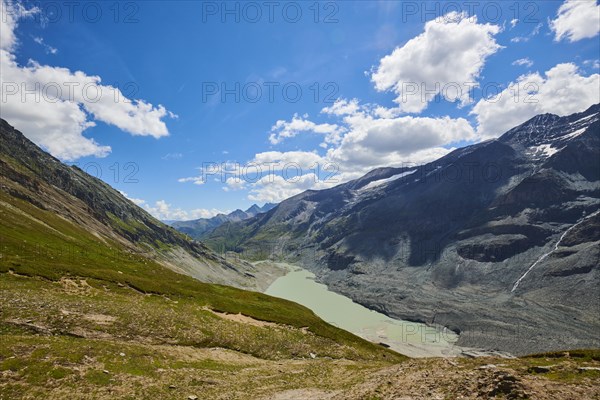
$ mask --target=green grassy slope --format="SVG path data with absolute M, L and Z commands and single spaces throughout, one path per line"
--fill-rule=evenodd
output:
M 16 274 L 42 278 L 55 282 L 65 277 L 88 279 L 97 286 L 120 284 L 130 287 L 142 293 L 166 296 L 184 301 L 191 301 L 200 306 L 207 306 L 215 310 L 231 313 L 240 313 L 261 320 L 289 325 L 297 328 L 306 327 L 315 334 L 356 348 L 365 357 L 376 357 L 387 353 L 376 346 L 325 323 L 309 310 L 294 303 L 255 292 L 245 291 L 225 286 L 202 283 L 190 277 L 176 273 L 151 260 L 124 249 L 120 243 L 100 240 L 93 234 L 50 211 L 43 210 L 25 201 L 0 192 L 0 272 L 6 273 L 11 271 Z
M 42 210 L 49 211 L 94 234 L 96 240 L 119 244 L 119 248 L 156 260 L 159 264 L 207 282 L 226 284 L 232 286 L 255 289 L 260 287 L 260 271 L 256 271 L 249 263 L 233 260 L 226 260 L 210 250 L 200 242 L 194 240 L 159 221 L 104 182 L 87 174 L 79 168 L 67 166 L 40 149 L 5 121 L 0 118 L 0 177 L 1 191 L 10 197 L 20 199 Z
M 306 328 L 316 335 L 346 345 L 362 357 L 375 358 L 395 355 L 324 322 L 309 310 L 294 303 L 255 292 L 241 290 L 226 286 L 204 283 L 166 268 L 154 259 L 155 253 L 141 251 L 135 235 L 144 245 L 169 247 L 180 244 L 196 250 L 196 255 L 205 254 L 207 265 L 228 269 L 230 265 L 217 265 L 225 262 L 200 244 L 190 242 L 183 236 L 169 228 L 157 225 L 157 235 L 150 229 L 156 221 L 134 205 L 124 200 L 111 188 L 94 178 L 65 166 L 37 148 L 19 133 L 2 121 L 0 167 L 0 273 L 11 273 L 38 278 L 35 282 L 57 282 L 67 277 L 88 280 L 92 286 L 123 285 L 141 293 L 162 296 L 189 302 L 218 311 L 236 314 L 241 313 L 258 320 L 274 322 L 296 328 Z M 42 162 L 36 158 L 43 158 L 51 165 L 42 172 L 31 167 Z M 105 224 L 98 215 L 103 214 L 111 221 Z M 124 211 L 132 220 L 120 219 Z M 131 236 L 124 239 L 122 231 L 129 231 Z M 118 205 L 123 212 L 115 210 Z M 115 205 L 110 202 L 114 197 Z

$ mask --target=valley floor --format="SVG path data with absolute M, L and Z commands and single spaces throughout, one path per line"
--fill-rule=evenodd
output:
M 125 285 L 65 277 L 57 282 L 3 272 L 0 276 L 0 335 L 0 399 L 189 399 L 269 399 L 471 399 L 475 398 L 600 399 L 600 351 L 576 351 L 513 359 L 486 358 L 408 359 L 388 353 L 377 353 L 339 344 L 304 329 L 262 321 L 241 315 L 216 312 L 194 302 L 141 293 Z

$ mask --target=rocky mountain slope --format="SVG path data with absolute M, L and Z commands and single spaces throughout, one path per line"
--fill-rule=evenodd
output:
M 21 220 L 36 220 L 19 205 L 24 202 L 37 208 L 57 215 L 69 222 L 84 228 L 104 243 L 125 255 L 140 255 L 178 272 L 184 273 L 204 281 L 257 289 L 265 285 L 262 274 L 271 272 L 257 270 L 251 264 L 234 260 L 227 260 L 217 255 L 201 243 L 192 240 L 157 220 L 101 180 L 92 177 L 76 167 L 67 166 L 41 150 L 5 121 L 0 119 L 0 193 L 2 204 L 21 216 Z M 7 230 L 2 238 L 4 243 L 14 245 L 11 232 Z M 29 254 L 37 243 L 25 242 L 19 244 Z M 67 251 L 58 248 L 47 251 Z
M 445 325 L 461 333 L 459 344 L 520 353 L 579 347 L 598 347 L 600 267 L 600 105 L 595 105 L 584 112 L 565 117 L 547 114 L 538 116 L 507 132 L 500 138 L 459 149 L 431 163 L 413 167 L 377 169 L 359 179 L 326 190 L 305 192 L 284 201 L 271 211 L 246 221 L 224 224 L 206 238 L 208 245 L 242 252 L 255 258 L 282 258 L 303 264 L 332 288 L 367 306 L 395 317 Z
M 276 206 L 276 204 L 270 203 L 266 203 L 261 207 L 255 204 L 254 204 L 245 211 L 238 209 L 228 214 L 223 214 L 221 213 L 211 218 L 202 218 L 194 220 L 184 221 L 169 221 L 168 224 L 177 230 L 190 236 L 195 239 L 200 240 L 205 236 L 221 225 L 227 222 L 236 222 L 248 219 L 254 217 L 259 214 L 267 212 Z

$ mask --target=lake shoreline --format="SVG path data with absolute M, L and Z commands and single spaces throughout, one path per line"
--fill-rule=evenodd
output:
M 393 350 L 411 357 L 455 357 L 462 354 L 463 349 L 455 345 L 458 340 L 458 335 L 445 327 L 395 319 L 357 303 L 351 299 L 338 293 L 330 291 L 327 286 L 317 281 L 314 273 L 299 266 L 286 263 L 274 263 L 288 272 L 274 280 L 263 293 L 297 302 L 309 308 L 325 321 L 374 343 L 384 344 Z
M 278 270 L 262 292 L 269 295 L 282 298 L 296 302 L 309 308 L 327 322 L 337 326 L 374 343 L 388 346 L 395 351 L 413 358 L 425 358 L 438 357 L 445 358 L 466 357 L 470 358 L 479 357 L 497 357 L 509 359 L 516 356 L 506 352 L 488 349 L 461 346 L 457 344 L 461 336 L 449 328 L 438 324 L 429 324 L 421 322 L 394 318 L 357 302 L 342 294 L 330 290 L 326 284 L 318 281 L 318 276 L 313 272 L 297 265 L 284 262 L 266 261 L 252 263 L 257 266 L 265 263 L 273 270 Z M 302 282 L 310 281 L 313 285 L 332 294 L 346 299 L 356 307 L 364 309 L 371 313 L 380 314 L 384 321 L 392 321 L 397 324 L 413 327 L 406 335 L 411 336 L 418 334 L 428 337 L 440 337 L 445 340 L 435 342 L 422 341 L 415 343 L 405 340 L 392 340 L 388 337 L 382 337 L 372 332 L 365 332 L 349 327 L 341 326 L 326 315 L 321 315 L 314 305 L 308 304 L 301 299 L 278 292 L 273 289 L 273 285 L 281 279 L 288 277 L 293 273 L 302 274 Z M 413 330 L 415 326 L 420 327 L 417 331 Z

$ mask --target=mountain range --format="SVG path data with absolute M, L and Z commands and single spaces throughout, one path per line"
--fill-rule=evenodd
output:
M 210 247 L 240 252 L 251 258 L 260 259 L 267 257 L 298 263 L 311 270 L 333 290 L 349 296 L 355 301 L 393 317 L 443 325 L 461 333 L 459 344 L 507 351 L 516 354 L 565 348 L 600 346 L 599 296 L 600 278 L 600 105 L 594 105 L 584 112 L 562 117 L 550 114 L 539 115 L 495 139 L 458 149 L 435 161 L 422 165 L 377 169 L 358 179 L 324 190 L 308 190 L 284 201 L 268 212 L 243 221 L 225 223 L 206 236 L 205 241 Z
M 186 221 L 166 221 L 164 222 L 181 232 L 186 234 L 195 239 L 200 240 L 207 234 L 211 232 L 216 228 L 226 222 L 236 222 L 248 219 L 254 217 L 259 214 L 267 212 L 276 206 L 276 204 L 270 203 L 266 203 L 261 207 L 255 204 L 254 204 L 245 211 L 239 209 L 227 214 L 220 213 L 211 218 L 203 218 Z

